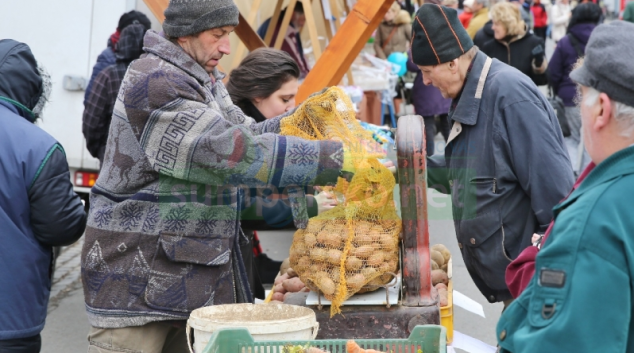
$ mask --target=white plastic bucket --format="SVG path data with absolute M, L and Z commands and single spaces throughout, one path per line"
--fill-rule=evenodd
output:
M 201 353 L 208 343 L 212 333 L 219 328 L 241 327 L 247 329 L 256 341 L 263 340 L 295 340 L 306 341 L 315 339 L 319 327 L 314 311 L 305 307 L 283 304 L 230 304 L 206 307 L 194 310 L 188 319 L 186 331 L 190 352 Z M 190 341 L 192 328 L 194 335 L 194 341 L 193 348 Z

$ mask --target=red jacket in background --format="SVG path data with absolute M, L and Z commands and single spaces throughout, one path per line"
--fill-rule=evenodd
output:
M 547 12 L 543 4 L 534 4 L 531 8 L 534 18 L 534 27 L 539 28 L 545 27 L 547 26 L 548 18 Z
M 539 250 L 536 246 L 530 246 L 521 252 L 519 256 L 508 265 L 505 274 L 505 280 L 511 294 L 514 298 L 518 298 L 520 295 L 528 285 L 534 274 L 535 270 L 535 260 Z M 596 166 L 592 161 L 581 174 L 575 183 L 570 193 L 560 203 L 566 200 L 579 186 L 587 176 Z M 554 226 L 554 220 L 552 220 L 541 241 L 541 247 L 543 247 Z
M 468 26 L 472 17 L 473 17 L 473 13 L 471 12 L 463 11 L 458 17 L 460 21 L 464 27 L 466 29 Z

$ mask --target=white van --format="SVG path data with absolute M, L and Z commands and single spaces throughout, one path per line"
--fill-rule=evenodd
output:
M 106 48 L 108 38 L 116 29 L 120 17 L 123 13 L 135 9 L 143 12 L 151 19 L 153 28 L 159 28 L 158 23 L 152 14 L 141 0 L 69 0 L 57 1 L 35 0 L 5 0 L 0 3 L 0 39 L 8 38 L 23 42 L 29 45 L 35 57 L 50 73 L 53 83 L 53 87 L 49 102 L 38 125 L 53 136 L 61 143 L 65 150 L 75 191 L 87 202 L 90 189 L 94 184 L 98 175 L 99 161 L 91 156 L 86 147 L 82 131 L 82 122 L 84 90 L 90 76 L 98 55 Z

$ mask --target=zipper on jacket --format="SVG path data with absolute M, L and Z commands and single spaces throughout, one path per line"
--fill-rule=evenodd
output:
M 495 178 L 493 178 L 493 184 L 492 191 L 495 195 L 497 188 L 497 179 Z

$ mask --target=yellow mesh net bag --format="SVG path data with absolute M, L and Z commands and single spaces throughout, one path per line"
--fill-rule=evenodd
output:
M 294 114 L 281 121 L 281 134 L 295 136 L 310 140 L 338 139 L 352 152 L 355 173 L 350 182 L 340 177 L 335 187 L 330 190 L 343 199 L 336 207 L 310 219 L 306 229 L 300 229 L 295 233 L 290 251 L 290 263 L 303 282 L 314 291 L 319 290 L 331 303 L 331 316 L 340 313 L 340 306 L 355 293 L 370 291 L 391 281 L 398 267 L 398 246 L 401 223 L 397 215 L 393 199 L 394 178 L 391 172 L 378 160 L 382 155 L 361 147 L 372 140 L 371 133 L 363 129 L 356 120 L 355 113 L 348 97 L 340 88 L 332 87 L 324 93 L 308 98 Z

